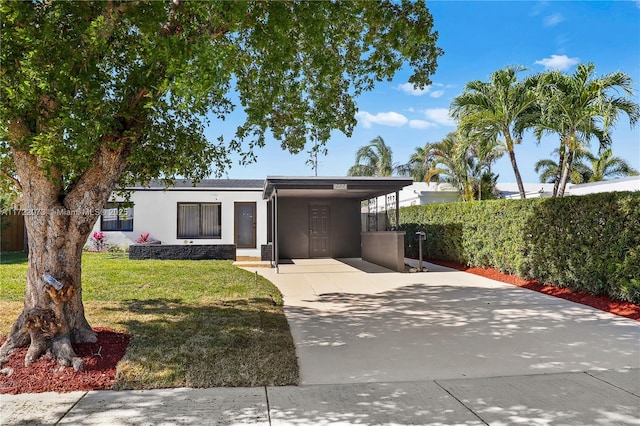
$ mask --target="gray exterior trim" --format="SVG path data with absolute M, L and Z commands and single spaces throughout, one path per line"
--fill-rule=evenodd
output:
M 268 176 L 264 182 L 263 199 L 270 199 L 276 189 L 281 191 L 280 196 L 289 192 L 293 195 L 300 194 L 309 191 L 316 191 L 315 197 L 321 195 L 331 198 L 357 198 L 361 200 L 367 199 L 396 192 L 413 183 L 413 179 L 400 177 L 290 177 Z
M 138 191 L 143 191 L 162 190 L 173 191 L 178 190 L 183 191 L 187 190 L 200 191 L 209 191 L 213 190 L 224 191 L 259 191 L 263 189 L 265 180 L 261 179 L 204 179 L 196 184 L 195 181 L 183 179 L 184 180 L 176 180 L 173 185 L 168 186 L 162 181 L 158 180 L 154 180 L 145 185 L 136 185 L 130 189 Z

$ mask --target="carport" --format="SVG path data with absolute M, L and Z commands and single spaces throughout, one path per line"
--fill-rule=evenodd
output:
M 360 258 L 396 271 L 402 271 L 404 267 L 404 232 L 396 230 L 399 223 L 399 190 L 413 182 L 411 178 L 386 177 L 277 177 L 266 177 L 263 198 L 268 201 L 268 240 L 271 247 L 271 262 L 276 269 L 282 259 L 333 258 Z M 373 230 L 363 218 L 362 201 L 376 200 L 381 196 L 385 196 L 385 210 L 395 210 L 395 229 L 376 225 Z M 391 199 L 391 205 L 386 204 Z

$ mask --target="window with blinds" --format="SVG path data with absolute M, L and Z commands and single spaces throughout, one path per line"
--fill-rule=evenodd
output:
M 221 203 L 178 203 L 178 225 L 177 238 L 221 238 Z
M 102 211 L 100 222 L 100 227 L 101 231 L 126 231 L 130 232 L 133 231 L 133 206 L 131 203 L 119 202 L 109 202 Z

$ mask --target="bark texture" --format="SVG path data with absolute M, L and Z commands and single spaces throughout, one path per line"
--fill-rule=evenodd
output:
M 97 337 L 85 317 L 82 299 L 81 266 L 82 250 L 95 222 L 122 172 L 126 163 L 126 155 L 123 145 L 114 149 L 105 142 L 96 152 L 94 165 L 82 175 L 71 191 L 64 196 L 60 176 L 56 176 L 55 169 L 43 167 L 35 156 L 27 152 L 14 149 L 12 152 L 22 187 L 22 203 L 25 213 L 25 223 L 29 244 L 29 255 L 24 309 L 13 325 L 7 340 L 0 350 L 0 366 L 5 363 L 9 354 L 16 348 L 30 344 L 25 360 L 26 366 L 45 353 L 56 359 L 61 366 L 71 366 L 76 370 L 83 370 L 82 360 L 73 351 L 72 344 L 96 341 Z M 43 278 L 43 274 L 50 274 L 64 285 L 59 289 L 47 284 Z
M 502 131 L 505 137 L 505 141 L 507 150 L 514 173 L 519 192 L 521 199 L 525 199 L 526 195 L 517 163 L 515 154 L 514 149 L 515 144 L 510 131 L 508 127 L 504 127 Z
M 521 199 L 525 199 L 526 198 L 526 194 L 524 188 L 519 170 L 516 159 L 514 150 L 509 150 L 508 152 L 517 183 Z

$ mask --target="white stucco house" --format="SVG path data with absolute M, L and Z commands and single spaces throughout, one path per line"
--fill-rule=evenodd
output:
M 161 183 L 153 182 L 148 186 L 139 186 L 131 188 L 131 206 L 127 207 L 123 199 L 113 195 L 94 227 L 94 232 L 100 231 L 105 232 L 108 244 L 127 245 L 133 244 L 144 234 L 149 233 L 151 238 L 164 244 L 179 245 L 236 244 L 238 256 L 260 257 L 260 244 L 267 244 L 267 220 L 257 220 L 257 217 L 267 217 L 267 201 L 262 198 L 264 180 L 204 180 L 194 187 L 191 181 L 177 181 L 173 187 L 165 188 Z
M 409 177 L 294 177 L 269 176 L 263 180 L 214 179 L 201 181 L 195 187 L 192 181 L 179 181 L 167 188 L 160 182 L 129 188 L 130 198 L 128 202 L 117 194 L 113 194 L 95 225 L 92 234 L 98 232 L 106 238 L 105 245 L 129 246 L 129 258 L 136 259 L 204 259 L 255 260 L 270 261 L 276 268 L 280 259 L 323 258 L 360 258 L 396 270 L 404 270 L 404 231 L 384 227 L 361 230 L 362 221 L 360 207 L 362 202 L 391 194 L 397 195 L 406 186 L 413 182 Z M 153 244 L 138 244 L 147 233 Z

